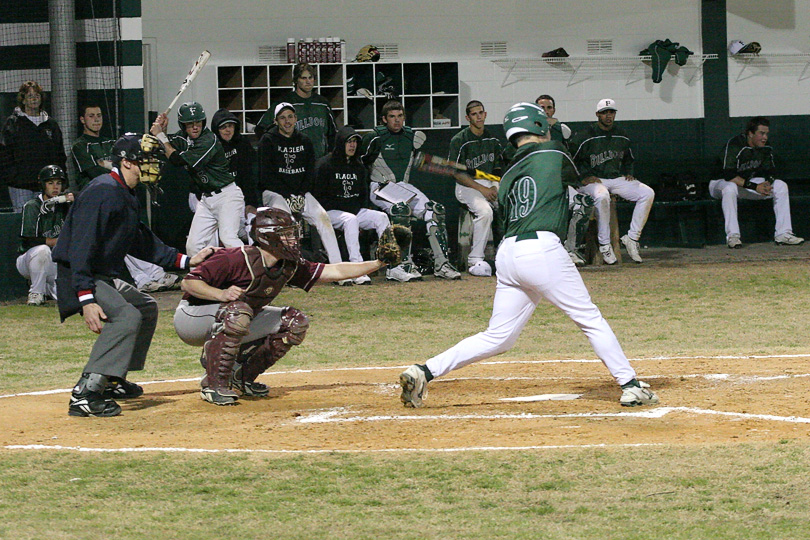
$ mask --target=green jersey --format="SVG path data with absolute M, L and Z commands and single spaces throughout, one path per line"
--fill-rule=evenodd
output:
M 540 143 L 528 143 L 520 147 L 500 183 L 498 195 L 499 212 L 505 237 L 540 231 L 549 231 L 558 235 L 561 240 L 565 240 L 568 224 L 568 194 L 566 184 L 576 183 L 577 173 L 573 161 L 557 140 Z
M 21 240 L 18 253 L 23 253 L 35 246 L 45 244 L 45 238 L 58 238 L 70 206 L 68 203 L 57 204 L 49 207 L 43 207 L 44 197 L 40 194 L 25 203 L 22 212 Z
M 205 128 L 197 139 L 188 139 L 184 131 L 179 131 L 170 138 L 170 143 L 178 153 L 196 186 L 204 193 L 209 193 L 227 186 L 235 181 L 235 176 L 231 173 L 229 163 L 221 144 L 210 129 Z
M 410 164 L 414 149 L 413 145 L 414 131 L 406 125 L 398 133 L 393 133 L 385 126 L 376 126 L 372 131 L 364 135 L 359 153 L 364 164 L 370 168 L 372 181 L 382 183 L 390 181 L 397 182 L 408 182 L 410 175 Z
M 332 110 L 327 100 L 313 91 L 309 98 L 303 98 L 296 91 L 292 90 L 278 99 L 274 98 L 274 102 L 268 110 L 259 121 L 257 125 L 262 132 L 269 130 L 274 124 L 274 109 L 280 102 L 287 102 L 293 105 L 297 119 L 296 128 L 312 141 L 314 147 L 316 160 L 324 155 L 331 149 L 336 131 L 336 127 Z
M 452 137 L 450 144 L 448 159 L 462 164 L 471 169 L 477 169 L 490 174 L 499 174 L 504 167 L 504 145 L 485 128 L 481 135 L 475 135 L 470 128 L 466 127 Z
M 110 169 L 101 163 L 105 161 L 109 162 L 111 159 L 112 148 L 115 140 L 111 139 L 107 139 L 86 134 L 82 134 L 76 141 L 72 147 L 72 155 L 77 168 L 78 174 L 75 180 L 75 187 L 81 190 L 92 180 L 98 176 L 109 173 Z
M 615 126 L 605 132 L 595 123 L 577 133 L 571 138 L 568 146 L 573 154 L 573 158 L 583 179 L 592 176 L 599 178 L 610 179 L 633 174 L 633 167 L 634 159 L 630 139 L 622 129 Z
M 729 181 L 738 176 L 746 180 L 757 177 L 767 178 L 773 175 L 776 169 L 773 154 L 772 147 L 767 145 L 760 148 L 749 147 L 745 133 L 732 137 L 727 143 L 721 158 L 723 162 L 723 173 L 724 179 Z

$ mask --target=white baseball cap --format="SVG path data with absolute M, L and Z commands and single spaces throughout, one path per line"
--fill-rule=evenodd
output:
M 730 53 L 733 55 L 739 53 L 746 45 L 743 41 L 739 40 L 732 40 L 728 48 Z
M 616 103 L 613 99 L 607 98 L 599 101 L 596 110 L 597 113 L 602 112 L 606 110 L 610 110 L 617 111 Z
M 295 109 L 293 105 L 287 102 L 280 102 L 275 108 L 274 113 L 274 117 L 277 117 L 283 110 L 288 109 L 293 110 L 291 111 L 295 112 Z

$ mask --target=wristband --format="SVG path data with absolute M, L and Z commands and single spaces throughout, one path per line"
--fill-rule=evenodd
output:
M 752 179 L 748 179 L 744 181 L 743 187 L 751 190 L 756 191 L 757 186 L 758 185 L 750 180 Z
M 156 136 L 157 139 L 164 145 L 169 143 L 169 140 L 167 136 L 164 132 L 159 132 Z

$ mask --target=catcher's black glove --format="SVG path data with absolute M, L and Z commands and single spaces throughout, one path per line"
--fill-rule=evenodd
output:
M 406 227 L 399 225 L 388 226 L 379 239 L 376 254 L 377 259 L 391 267 L 396 266 L 401 262 L 402 247 L 409 245 L 411 238 L 411 231 Z

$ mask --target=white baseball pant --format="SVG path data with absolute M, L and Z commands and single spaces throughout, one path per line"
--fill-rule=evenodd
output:
M 125 264 L 135 283 L 136 288 L 140 289 L 145 285 L 153 281 L 159 281 L 164 278 L 166 273 L 163 268 L 150 262 L 138 259 L 128 254 L 125 258 Z
M 243 246 L 244 242 L 239 238 L 240 225 L 244 219 L 245 208 L 244 197 L 241 190 L 234 182 L 226 186 L 216 193 L 209 196 L 203 195 L 200 200 L 193 217 L 186 244 L 186 254 L 191 258 L 204 248 L 213 244 L 215 235 L 218 234 L 220 243 L 227 248 Z
M 490 202 L 476 189 L 456 184 L 455 189 L 455 196 L 458 201 L 467 207 L 473 215 L 473 230 L 472 241 L 467 261 L 468 266 L 471 267 L 484 260 L 486 246 L 488 240 L 491 236 L 491 228 L 494 217 L 494 212 L 498 202 Z M 475 181 L 487 187 L 494 187 L 496 183 L 489 181 Z
M 215 316 L 222 304 L 209 304 L 197 306 L 191 306 L 187 300 L 181 300 L 176 309 L 173 322 L 177 334 L 184 343 L 194 346 L 203 346 L 215 322 Z M 286 306 L 265 306 L 255 314 L 251 322 L 248 335 L 242 339 L 242 343 L 248 343 L 279 331 L 281 316 Z
M 629 229 L 627 234 L 632 239 L 638 241 L 648 218 L 654 200 L 655 194 L 653 189 L 637 180 L 628 181 L 624 176 L 611 179 L 600 179 L 602 183 L 592 183 L 579 188 L 579 192 L 587 194 L 594 198 L 597 221 L 597 238 L 600 245 L 610 244 L 610 195 L 614 193 L 626 200 L 636 203 L 634 209 Z
M 773 206 L 776 219 L 775 228 L 775 236 L 792 233 L 792 225 L 790 212 L 789 193 L 788 186 L 784 181 L 777 179 L 773 181 L 773 187 L 771 195 L 762 195 L 754 191 L 741 187 L 734 183 L 723 179 L 717 179 L 709 182 L 709 194 L 716 199 L 720 199 L 725 221 L 725 231 L 727 239 L 732 236 L 740 237 L 740 231 L 738 219 L 738 199 L 760 200 L 773 199 Z M 753 182 L 757 184 L 763 182 L 765 178 L 751 178 Z
M 334 264 L 342 262 L 342 258 L 333 227 L 327 212 L 311 193 L 307 192 L 304 196 L 305 203 L 301 215 L 305 221 L 314 226 L 327 252 L 327 256 L 330 264 Z M 266 190 L 262 194 L 263 203 L 265 206 L 279 208 L 292 213 L 286 199 L 278 193 Z
M 351 213 L 338 210 L 329 210 L 327 213 L 331 221 L 333 228 L 337 230 L 343 230 L 350 262 L 360 262 L 364 260 L 360 251 L 359 230 L 375 230 L 379 238 L 390 224 L 388 216 L 383 212 L 362 208 L 356 215 Z
M 582 279 L 556 234 L 545 231 L 536 232 L 536 238 L 518 240 L 514 237 L 505 238 L 499 247 L 496 258 L 497 282 L 492 314 L 487 330 L 463 340 L 453 347 L 427 361 L 426 365 L 435 378 L 464 366 L 507 351 L 514 345 L 540 300 L 544 298 L 560 309 L 573 320 L 585 334 L 597 355 L 620 385 L 631 381 L 636 375 L 611 328 L 591 299 Z
M 16 267 L 19 273 L 25 278 L 30 280 L 30 284 L 29 293 L 37 293 L 49 296 L 56 299 L 56 283 L 57 267 L 56 263 L 52 261 L 51 254 L 51 248 L 44 244 L 30 248 L 16 259 Z

